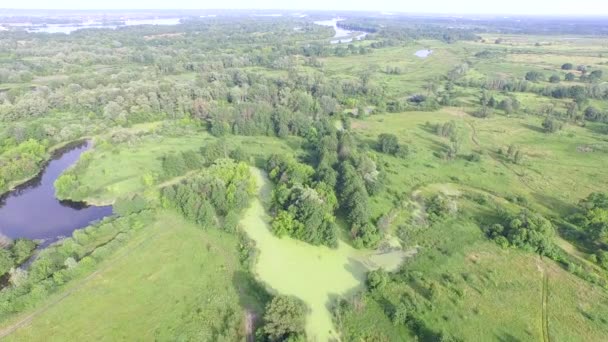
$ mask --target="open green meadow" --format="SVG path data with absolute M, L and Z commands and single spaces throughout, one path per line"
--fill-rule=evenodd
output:
M 162 211 L 157 214 L 154 224 L 141 230 L 126 244 L 105 261 L 99 264 L 97 271 L 85 278 L 76 280 L 61 293 L 43 302 L 29 314 L 26 323 L 4 339 L 13 341 L 34 340 L 56 341 L 75 340 L 179 340 L 232 341 L 244 338 L 246 331 L 245 319 L 260 316 L 261 304 L 252 290 L 252 282 L 239 260 L 238 241 L 234 236 L 214 229 L 204 230 L 173 213 Z
M 191 21 L 175 32 L 158 27 L 103 32 L 107 60 L 77 49 L 87 61 L 84 65 L 64 55 L 44 72 L 32 72 L 0 84 L 0 124 L 0 161 L 0 191 L 39 171 L 55 146 L 89 138 L 94 146 L 55 181 L 56 197 L 98 205 L 114 205 L 115 215 L 51 246 L 29 273 L 5 267 L 6 288 L 0 290 L 0 337 L 10 341 L 120 340 L 281 342 L 288 341 L 606 341 L 608 336 L 608 215 L 608 156 L 608 42 L 600 36 L 565 34 L 514 34 L 499 26 L 477 29 L 466 26 L 444 27 L 443 19 L 430 26 L 377 17 L 346 22 L 361 28 L 372 27 L 366 39 L 346 44 L 328 45 L 329 28 L 310 23 L 312 18 L 235 19 Z M 26 41 L 43 52 L 19 51 L 25 64 L 55 61 L 55 42 L 65 50 L 96 47 L 94 31 L 60 40 Z M 11 62 L 6 46 L 0 37 L 0 67 Z M 429 49 L 433 52 L 423 59 L 414 53 Z M 286 307 L 270 309 L 278 297 Z M 595 201 L 580 202 L 597 192 Z M 29 95 L 29 87 L 45 88 Z

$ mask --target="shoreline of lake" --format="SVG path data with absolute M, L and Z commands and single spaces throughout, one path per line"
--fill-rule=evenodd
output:
M 83 153 L 93 147 L 92 141 L 88 139 L 81 139 L 58 145 L 49 153 L 50 157 L 43 163 L 39 172 L 0 196 L 0 222 L 2 226 L 1 234 L 13 240 L 20 238 L 42 241 L 41 245 L 45 246 L 71 234 L 75 230 L 85 227 L 91 223 L 113 214 L 113 208 L 109 206 L 95 206 L 83 201 L 60 200 L 56 197 L 54 183 L 61 174 L 77 163 Z

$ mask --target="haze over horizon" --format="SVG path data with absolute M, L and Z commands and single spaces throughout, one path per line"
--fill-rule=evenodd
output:
M 220 2 L 197 2 L 189 0 L 150 0 L 146 1 L 138 0 L 125 1 L 115 0 L 109 0 L 101 1 L 97 0 L 84 2 L 76 0 L 56 0 L 51 3 L 45 0 L 25 0 L 0 6 L 0 8 L 32 10 L 36 9 L 55 10 L 123 10 L 145 9 L 152 10 L 230 10 L 246 9 L 267 10 L 332 10 L 355 11 L 368 11 L 439 14 L 477 14 L 500 15 L 549 15 L 572 16 L 597 16 L 608 15 L 608 2 L 603 2 L 599 0 L 580 0 L 575 3 L 564 0 L 541 0 L 537 1 L 515 0 L 499 3 L 480 0 L 464 0 L 457 2 L 446 0 L 429 0 L 419 3 L 406 3 L 398 1 L 382 0 L 372 1 L 355 1 L 339 0 L 330 2 L 318 0 L 284 2 L 276 0 L 258 0 L 254 2 L 242 0 L 227 0 Z

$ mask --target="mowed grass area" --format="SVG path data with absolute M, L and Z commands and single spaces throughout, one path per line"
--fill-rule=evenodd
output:
M 98 271 L 90 278 L 75 282 L 65 293 L 66 297 L 44 310 L 36 310 L 32 321 L 5 338 L 10 341 L 123 340 L 166 340 L 231 341 L 244 339 L 244 318 L 246 309 L 257 315 L 261 309 L 261 304 L 253 294 L 249 277 L 239 261 L 238 240 L 235 236 L 213 229 L 205 230 L 183 219 L 176 214 L 162 211 L 157 214 L 157 219 L 153 225 L 143 229 L 111 257 L 99 265 Z

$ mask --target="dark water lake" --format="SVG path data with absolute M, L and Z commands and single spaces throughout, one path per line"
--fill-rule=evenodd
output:
M 90 223 L 103 218 L 112 214 L 112 206 L 90 206 L 80 202 L 60 201 L 55 196 L 54 182 L 67 168 L 76 163 L 83 152 L 91 148 L 91 142 L 83 141 L 71 144 L 55 152 L 51 160 L 37 177 L 25 183 L 0 197 L 0 233 L 13 239 L 18 238 L 39 239 L 44 240 L 43 245 L 52 242 L 62 237 L 70 236 L 74 230 L 85 227 Z

